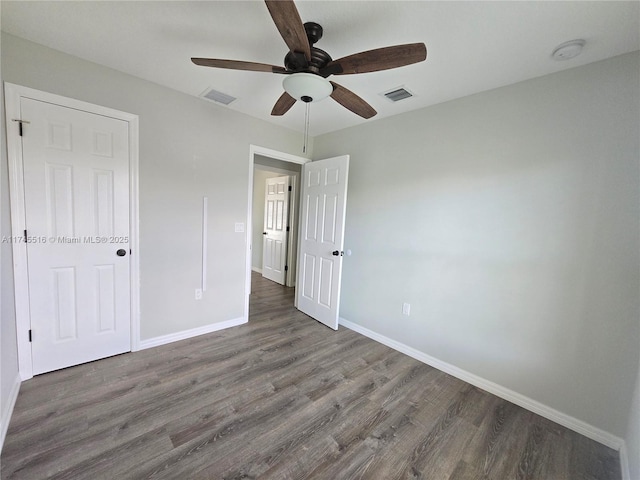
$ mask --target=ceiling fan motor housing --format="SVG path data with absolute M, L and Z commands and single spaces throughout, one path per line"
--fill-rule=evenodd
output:
M 313 22 L 307 22 L 303 24 L 307 35 L 310 45 L 312 45 L 316 43 L 322 38 L 323 34 L 323 30 L 322 26 L 317 23 Z
M 292 73 L 303 72 L 319 74 L 320 70 L 333 60 L 330 55 L 323 50 L 313 46 L 318 41 L 322 38 L 323 32 L 322 26 L 314 22 L 306 22 L 304 25 L 310 45 L 311 58 L 308 62 L 302 52 L 290 52 L 285 56 L 284 63 L 286 69 Z

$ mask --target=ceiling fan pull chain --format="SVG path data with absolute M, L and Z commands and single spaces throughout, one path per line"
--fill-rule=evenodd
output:
M 306 103 L 305 114 L 304 136 L 303 151 L 303 153 L 306 153 L 307 145 L 308 145 L 309 125 L 309 120 L 310 106 L 311 102 L 307 102 L 309 103 Z

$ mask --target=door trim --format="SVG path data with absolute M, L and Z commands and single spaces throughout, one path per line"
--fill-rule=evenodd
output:
M 249 146 L 248 179 L 248 189 L 247 216 L 245 233 L 246 237 L 245 282 L 245 304 L 243 316 L 245 322 L 248 322 L 249 316 L 249 296 L 251 292 L 252 250 L 252 205 L 254 180 L 253 178 L 254 174 L 255 156 L 257 155 L 301 165 L 311 162 L 311 159 L 290 154 L 251 144 Z
M 19 124 L 12 119 L 20 119 L 20 106 L 21 98 L 28 98 L 86 112 L 122 120 L 128 122 L 129 142 L 130 245 L 132 252 L 130 259 L 130 275 L 131 351 L 140 350 L 139 239 L 139 189 L 138 185 L 139 173 L 139 119 L 136 115 L 38 90 L 5 82 L 5 117 L 6 123 L 11 221 L 12 237 L 22 237 L 25 229 L 25 197 L 23 177 L 22 144 L 19 134 Z M 28 336 L 30 325 L 30 314 L 26 243 L 12 242 L 15 295 L 16 323 L 19 373 L 23 381 L 33 377 L 31 345 Z

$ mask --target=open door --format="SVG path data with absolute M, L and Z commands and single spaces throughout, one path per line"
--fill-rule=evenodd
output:
M 349 155 L 316 161 L 304 165 L 302 175 L 300 241 L 296 295 L 297 309 L 335 330 L 338 328 L 339 308 L 343 247 Z
M 263 257 L 262 276 L 285 286 L 288 237 L 289 227 L 288 222 L 289 214 L 290 176 L 283 176 L 266 179 L 265 192 L 265 201 L 263 233 Z

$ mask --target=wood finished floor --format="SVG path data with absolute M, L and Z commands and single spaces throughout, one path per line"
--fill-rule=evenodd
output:
M 22 384 L 2 454 L 2 479 L 306 479 L 432 479 L 436 480 L 505 479 L 621 479 L 617 452 L 342 327 L 335 333 L 292 308 L 294 292 L 255 275 L 249 324 L 139 352 L 122 355 L 36 377 Z

